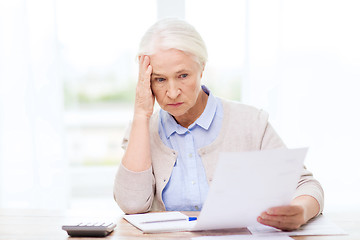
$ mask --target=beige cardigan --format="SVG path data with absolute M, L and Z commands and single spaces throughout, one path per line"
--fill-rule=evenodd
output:
M 152 167 L 146 171 L 140 172 L 133 172 L 127 169 L 121 164 L 116 175 L 114 185 L 114 197 L 119 206 L 124 212 L 129 214 L 146 212 L 151 211 L 165 211 L 165 207 L 162 199 L 162 192 L 170 178 L 173 166 L 177 158 L 177 152 L 167 147 L 162 141 L 158 133 L 159 119 L 159 114 L 157 110 L 152 116 L 150 120 L 150 136 L 152 163 Z M 250 151 L 285 147 L 283 142 L 268 122 L 268 113 L 250 106 L 226 100 L 222 100 L 224 116 L 220 133 L 213 143 L 198 150 L 204 166 L 208 183 L 211 183 L 218 158 L 218 153 L 225 151 L 235 152 L 236 151 Z M 314 179 L 312 173 L 305 169 L 305 166 L 294 197 L 302 195 L 309 195 L 314 197 L 319 203 L 321 213 L 323 208 L 324 194 L 321 186 L 318 181 Z M 126 149 L 129 134 L 129 130 L 123 141 L 123 147 Z

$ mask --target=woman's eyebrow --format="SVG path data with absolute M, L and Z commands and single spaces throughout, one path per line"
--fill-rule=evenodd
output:
M 163 76 L 161 74 L 153 72 L 151 75 L 152 75 L 155 76 L 153 75 L 158 76 Z
M 184 72 L 187 72 L 189 70 L 183 69 L 181 69 L 177 71 L 174 73 L 177 74 Z M 150 75 L 155 76 L 164 76 L 164 74 L 154 72 Z
M 183 69 L 176 71 L 176 75 L 177 74 L 185 72 L 188 72 L 188 70 L 186 69 Z

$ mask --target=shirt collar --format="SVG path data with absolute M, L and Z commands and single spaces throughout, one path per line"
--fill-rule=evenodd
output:
M 206 130 L 208 130 L 214 118 L 216 111 L 216 106 L 217 106 L 215 97 L 206 86 L 202 85 L 202 89 L 205 93 L 209 95 L 206 106 L 203 112 L 199 118 L 192 124 L 187 128 L 185 128 L 178 124 L 171 114 L 161 109 L 160 113 L 161 119 L 163 123 L 163 129 L 164 127 L 166 137 L 169 138 L 175 131 L 179 134 L 185 134 L 188 130 L 193 128 L 197 125 L 201 127 Z

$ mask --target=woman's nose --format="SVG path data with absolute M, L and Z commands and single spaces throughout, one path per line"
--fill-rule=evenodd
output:
M 168 85 L 167 92 L 167 96 L 172 99 L 175 99 L 180 95 L 181 91 L 179 87 L 178 88 L 177 84 L 170 80 Z

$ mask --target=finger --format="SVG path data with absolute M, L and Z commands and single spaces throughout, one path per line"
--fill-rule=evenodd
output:
M 147 66 L 150 64 L 150 60 L 149 56 L 145 55 L 144 58 L 144 65 Z
M 144 55 L 140 55 L 139 58 L 139 67 L 141 67 L 143 63 L 144 59 Z
M 139 58 L 139 66 L 140 70 L 144 70 L 145 71 L 150 62 L 150 60 L 149 56 L 145 55 L 141 55 Z
M 149 77 L 147 71 L 149 71 L 150 60 L 149 56 L 145 56 L 143 54 L 140 58 L 139 67 L 139 80 L 141 81 L 148 80 L 144 78 L 146 78 Z M 151 76 L 151 73 L 150 74 Z
M 289 206 L 285 206 L 273 207 L 266 210 L 266 213 L 270 215 L 288 215 L 293 216 L 291 215 L 296 215 L 302 212 L 303 209 L 299 206 L 291 205 L 287 205 Z
M 270 215 L 265 212 L 264 212 L 257 218 L 260 223 L 282 229 L 287 228 L 297 228 L 301 226 L 301 225 L 305 223 L 303 217 L 302 213 L 297 214 L 293 215 Z
M 140 57 L 139 55 L 139 81 L 141 78 L 143 65 L 143 61 L 144 57 L 142 54 Z
M 141 67 L 143 71 L 147 71 L 146 70 L 150 63 L 150 59 L 149 56 L 143 56 L 142 62 L 141 63 Z
M 259 216 L 263 219 L 273 221 L 288 221 L 289 218 L 293 218 L 295 216 L 285 215 L 270 215 L 265 212 L 264 212 Z
M 276 220 L 264 219 L 258 216 L 257 221 L 260 223 L 264 225 L 265 225 L 279 229 L 287 231 L 292 230 L 298 229 L 301 225 L 299 222 L 293 221 L 284 221 Z
M 149 65 L 148 66 L 144 72 L 143 73 L 141 77 L 141 79 L 139 79 L 139 82 L 140 86 L 144 87 L 148 89 L 149 89 L 151 84 L 151 79 L 152 67 L 153 66 Z
M 145 73 L 149 80 L 150 80 L 152 72 L 152 66 L 150 65 L 149 64 Z

